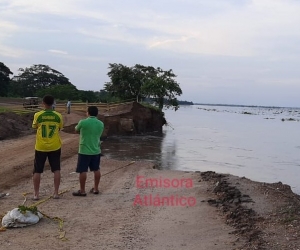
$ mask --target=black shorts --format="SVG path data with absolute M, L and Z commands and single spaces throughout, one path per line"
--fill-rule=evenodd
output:
M 60 170 L 60 165 L 61 149 L 57 149 L 59 150 L 49 152 L 35 151 L 34 168 L 33 173 L 43 173 L 46 160 L 48 157 L 48 159 L 51 169 L 52 172 L 59 170 Z
M 101 154 L 95 155 L 90 155 L 78 154 L 78 159 L 76 172 L 79 173 L 88 172 L 88 167 L 90 170 L 91 171 L 96 171 L 100 169 L 100 162 Z

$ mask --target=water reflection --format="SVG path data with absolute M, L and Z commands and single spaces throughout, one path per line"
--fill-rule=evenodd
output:
M 120 160 L 143 160 L 152 162 L 158 166 L 161 166 L 160 162 L 161 158 L 162 146 L 165 135 L 164 133 L 160 135 L 131 136 L 115 137 L 110 137 L 105 140 L 102 144 L 102 152 L 106 157 L 115 159 Z
M 162 144 L 162 148 L 160 162 L 160 167 L 163 169 L 177 169 L 176 162 L 178 162 L 176 151 L 177 151 L 177 144 L 175 140 L 168 142 L 167 139 L 169 137 L 165 136 Z M 167 134 L 167 131 L 165 131 L 165 134 Z
M 102 144 L 102 152 L 105 157 L 111 158 L 119 160 L 140 160 L 149 161 L 154 163 L 158 169 L 179 169 L 178 164 L 177 145 L 176 141 L 172 135 L 170 135 L 170 131 L 167 127 L 161 135 L 148 135 L 138 136 L 110 137 L 105 140 Z

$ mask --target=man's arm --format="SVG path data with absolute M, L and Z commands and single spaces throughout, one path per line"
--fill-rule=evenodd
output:
M 63 118 L 61 114 L 60 116 L 60 121 L 59 126 L 59 130 L 60 132 L 63 128 L 64 124 L 63 123 Z
M 75 127 L 75 133 L 80 133 L 80 130 L 82 126 L 81 123 L 81 121 L 79 121 L 79 122 Z
M 32 122 L 32 127 L 33 129 L 37 129 L 38 127 L 37 119 L 37 115 L 35 113 L 33 123 Z

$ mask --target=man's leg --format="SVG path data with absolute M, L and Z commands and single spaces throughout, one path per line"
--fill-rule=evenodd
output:
M 48 155 L 44 152 L 39 151 L 35 150 L 35 157 L 34 161 L 33 178 L 34 194 L 33 198 L 34 200 L 38 200 L 39 198 L 39 192 L 41 176 L 41 173 L 43 173 L 44 166 L 47 156 Z
M 58 198 L 59 194 L 58 195 L 60 183 L 61 178 L 61 174 L 59 170 L 55 170 L 57 171 L 54 171 L 54 194 L 53 196 L 54 198 Z
M 83 194 L 87 193 L 85 191 L 85 186 L 87 177 L 87 173 L 85 172 L 83 172 L 79 174 L 80 189 L 80 193 Z
M 85 188 L 87 176 L 89 162 L 90 160 L 90 155 L 78 154 L 78 158 L 76 172 L 79 173 L 79 176 L 80 190 L 77 191 L 72 193 L 74 196 L 86 196 Z
M 94 171 L 94 192 L 99 192 L 99 186 L 101 175 L 101 174 L 100 170 L 96 170 L 98 171 Z
M 61 149 L 59 149 L 55 151 L 48 152 L 48 158 L 50 165 L 52 173 L 53 171 L 54 177 L 54 189 L 53 198 L 58 199 L 59 197 L 59 189 L 61 177 L 60 168 L 61 170 L 60 161 L 61 153 Z
M 41 174 L 39 173 L 35 173 L 33 174 L 33 178 L 34 194 L 33 199 L 38 200 L 39 198 L 39 190 L 40 184 Z

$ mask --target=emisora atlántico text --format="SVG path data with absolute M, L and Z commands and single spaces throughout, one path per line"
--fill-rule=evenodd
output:
M 157 193 L 158 194 L 136 195 L 133 206 L 141 205 L 139 206 L 183 206 L 187 207 L 187 206 L 191 207 L 196 205 L 196 197 L 190 197 L 180 196 L 176 194 L 168 196 L 161 196 Z M 193 182 L 191 178 L 172 179 L 160 177 L 158 178 L 145 178 L 145 176 L 136 176 L 136 186 L 138 189 L 155 188 L 172 188 L 176 189 L 181 188 L 193 188 Z
M 181 179 L 174 178 L 172 179 L 160 177 L 158 178 L 145 178 L 145 176 L 137 176 L 136 179 L 136 187 L 139 188 L 152 188 L 150 187 L 159 188 L 192 188 L 193 186 L 193 180 L 190 178 L 179 178 Z

